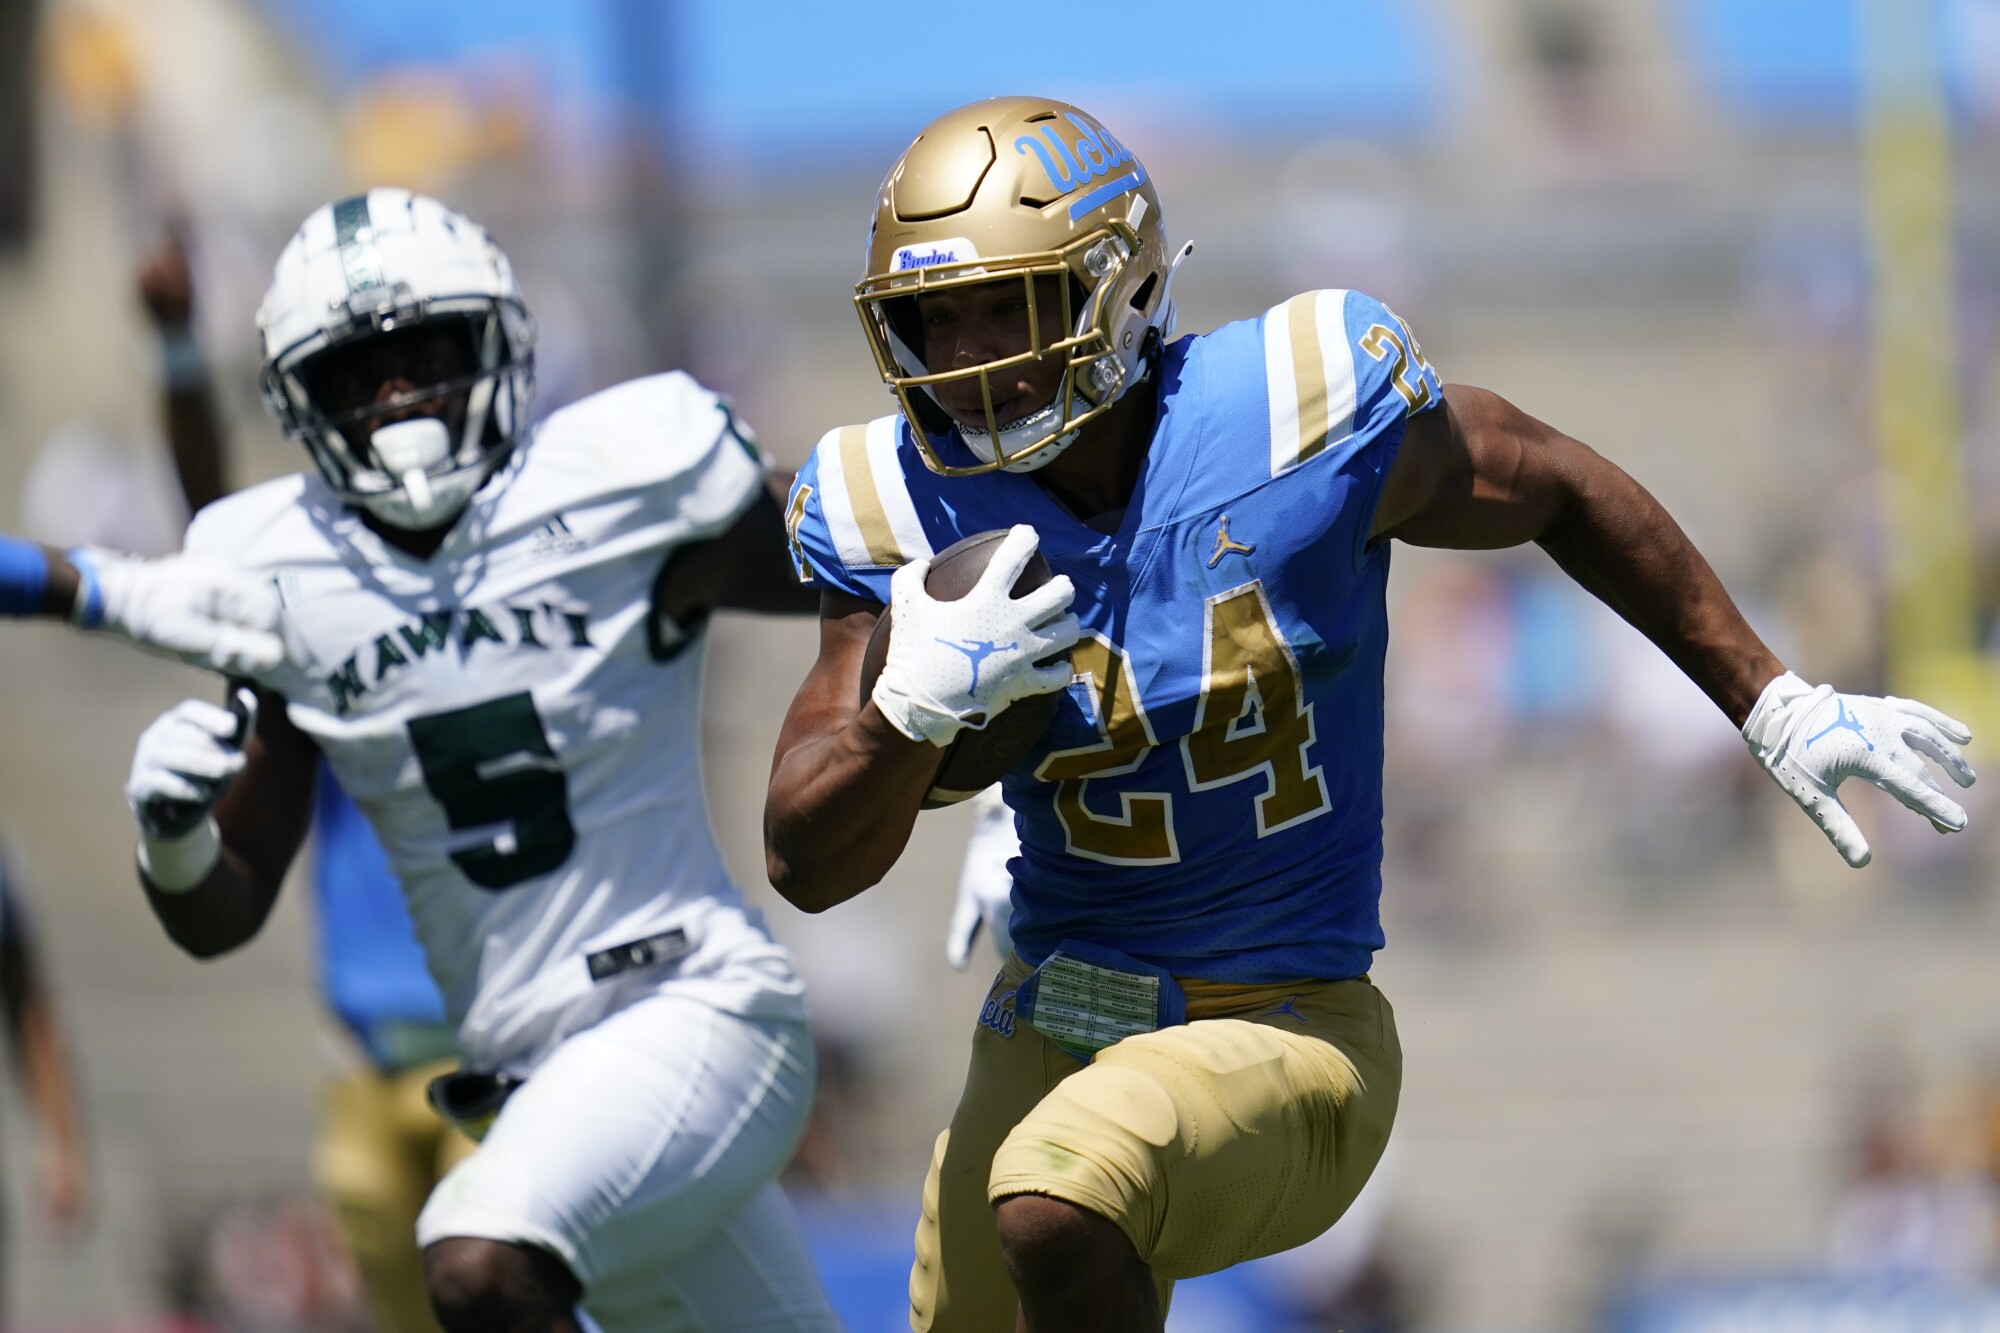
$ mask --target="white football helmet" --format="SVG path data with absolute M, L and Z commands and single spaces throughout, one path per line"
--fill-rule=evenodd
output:
M 259 312 L 265 402 L 290 434 L 302 441 L 340 499 L 403 531 L 424 531 L 452 521 L 524 433 L 532 390 L 535 331 L 506 256 L 476 222 L 431 198 L 399 189 L 379 188 L 320 207 L 308 217 L 280 255 Z

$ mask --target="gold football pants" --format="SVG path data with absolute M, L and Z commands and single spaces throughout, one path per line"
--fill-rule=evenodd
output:
M 910 1284 L 911 1326 L 917 1333 L 1013 1333 L 1017 1302 L 1004 1267 L 991 1205 L 1010 1194 L 1041 1193 L 1087 1208 L 1117 1223 L 1152 1270 L 1165 1309 L 1174 1282 L 1296 1246 L 1322 1233 L 1340 1217 L 1369 1177 L 1387 1141 L 1400 1091 L 1401 1053 L 1388 1001 L 1365 979 L 1249 987 L 1187 981 L 1187 1024 L 1127 1038 L 1081 1063 L 1014 1016 L 1014 993 L 1029 971 L 1016 962 L 996 977 L 974 1035 L 966 1085 L 950 1126 L 937 1141 L 925 1189 Z
M 433 1186 L 451 1168 L 473 1152 L 475 1144 L 436 1115 L 424 1095 L 429 1080 L 455 1067 L 451 1060 L 418 1065 L 389 1075 L 367 1069 L 333 1079 L 325 1090 L 323 1127 L 315 1151 L 315 1175 L 324 1197 L 333 1205 L 344 1237 L 358 1267 L 371 1308 L 383 1333 L 439 1333 L 427 1296 L 415 1234 L 416 1219 Z

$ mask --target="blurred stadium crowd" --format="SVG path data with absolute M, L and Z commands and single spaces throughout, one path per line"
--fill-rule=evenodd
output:
M 722 0 L 460 5 L 316 0 L 8 0 L 0 5 L 0 485 L 12 529 L 53 543 L 172 550 L 186 517 L 157 413 L 177 353 L 135 296 L 139 266 L 173 235 L 193 259 L 192 333 L 213 373 L 237 484 L 305 466 L 257 408 L 253 309 L 279 245 L 309 208 L 348 188 L 390 182 L 438 194 L 483 220 L 512 253 L 541 328 L 538 410 L 668 364 L 731 394 L 772 459 L 795 467 L 824 428 L 883 412 L 848 302 L 874 182 L 910 130 L 946 105 L 1028 84 L 1098 108 L 1154 166 L 1175 232 L 1201 244 L 1179 287 L 1183 328 L 1201 329 L 1321 284 L 1367 289 L 1411 316 L 1446 379 L 1493 384 L 1619 461 L 1666 499 L 1785 658 L 1852 691 L 1894 688 L 1882 650 L 1887 536 L 1869 365 L 1870 266 L 1857 148 L 1856 4 L 1786 0 L 1446 0 L 1238 5 L 1247 36 L 1154 35 L 1119 74 L 1047 57 L 1010 70 L 965 62 L 905 85 L 878 63 L 892 5 L 735 7 Z M 1999 1317 L 2000 1022 L 1990 956 L 2000 941 L 2000 828 L 1986 785 L 1965 793 L 1973 831 L 1948 841 L 1855 798 L 1877 862 L 1850 873 L 1747 761 L 1729 724 L 1648 645 L 1529 550 L 1491 559 L 1421 554 L 1392 583 L 1385 985 L 1396 998 L 1410 1060 L 1401 1126 L 1371 1203 L 1315 1257 L 1186 1286 L 1172 1329 L 1643 1330 L 1739 1327 L 1742 1309 L 1873 1310 L 1884 1330 Z M 11 1328 L 365 1329 L 352 1274 L 307 1184 L 316 1090 L 338 1047 L 315 1005 L 300 893 L 245 955 L 197 970 L 159 937 L 132 884 L 119 786 L 134 735 L 161 706 L 207 684 L 179 669 L 46 631 L 12 630 L 0 652 L 0 817 L 78 1075 L 93 1215 L 89 1228 L 46 1228 L 15 1189 L 5 1287 Z M 808 919 L 763 886 L 758 814 L 777 719 L 813 652 L 810 626 L 735 623 L 712 638 L 705 763 L 718 832 L 733 869 L 802 961 L 823 1043 L 821 1113 L 791 1176 L 854 1328 L 897 1328 L 915 1184 L 960 1085 L 957 1049 L 986 977 L 948 971 L 941 947 L 966 816 L 929 815 L 886 890 Z M 1978 637 L 2000 644 L 2000 2 L 1909 3 L 1944 24 L 1954 132 L 1962 487 L 1975 538 Z M 34 1181 L 40 1129 L 14 1115 L 0 1136 L 10 1185 Z M 1201 11 L 1169 0 L 1163 32 Z

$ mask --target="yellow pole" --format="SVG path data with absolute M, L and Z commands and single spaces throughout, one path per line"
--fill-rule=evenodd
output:
M 1962 476 L 1953 243 L 1951 128 L 1944 84 L 1940 0 L 1858 0 L 1863 98 L 1862 159 L 1872 275 L 1871 357 L 1875 431 L 1886 485 L 1887 633 L 1892 689 L 1921 697 L 1930 691 L 1939 706 L 1977 711 L 1978 699 L 1973 565 L 1968 508 Z

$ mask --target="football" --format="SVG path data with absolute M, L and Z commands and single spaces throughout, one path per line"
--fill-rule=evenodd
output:
M 1055 714 L 1061 696 L 1059 692 L 1019 699 L 980 729 L 966 728 L 946 747 L 922 809 L 936 809 L 968 799 L 1010 771 L 1034 749 Z M 957 600 L 980 579 L 1007 530 L 997 529 L 968 536 L 936 555 L 924 583 L 928 594 L 939 600 Z M 891 615 L 885 607 L 865 650 L 861 676 L 861 698 L 865 704 L 886 661 L 891 633 Z M 1052 572 L 1039 550 L 1032 555 L 1011 589 L 1011 596 L 1020 597 L 1050 580 Z

